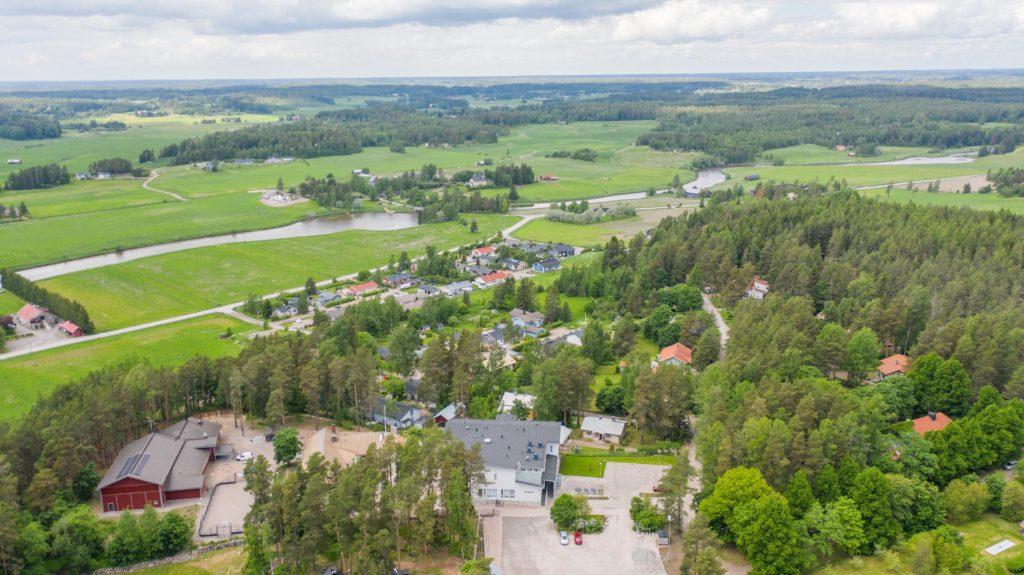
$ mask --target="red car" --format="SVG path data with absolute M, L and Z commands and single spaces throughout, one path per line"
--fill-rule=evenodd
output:
M 574 543 L 577 545 L 582 545 L 583 542 L 582 533 L 583 532 L 576 530 L 573 535 L 574 537 Z

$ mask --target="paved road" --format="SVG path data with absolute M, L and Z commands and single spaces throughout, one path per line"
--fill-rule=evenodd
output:
M 713 303 L 712 298 L 710 294 L 702 293 L 703 302 L 702 305 L 703 309 L 712 315 L 714 319 L 721 336 L 721 343 L 719 361 L 723 361 L 725 358 L 726 350 L 729 338 L 729 328 L 720 311 Z
M 111 331 L 102 332 L 82 337 L 61 339 L 41 345 L 0 354 L 0 361 L 14 358 L 37 352 L 95 340 L 102 339 L 195 318 L 213 314 L 225 314 L 262 327 L 262 322 L 234 310 L 245 302 L 239 301 L 204 310 Z M 510 234 L 538 216 L 522 216 L 521 220 L 501 231 L 502 236 L 506 238 Z M 284 295 L 292 294 L 305 290 L 304 286 L 265 295 L 263 299 L 274 298 Z M 347 281 L 356 279 L 357 274 L 353 273 L 337 278 L 342 281 Z M 334 282 L 334 278 L 318 282 L 317 287 L 326 286 Z M 380 266 L 369 271 L 384 270 L 387 266 Z M 452 248 L 447 251 L 457 251 L 461 246 Z M 413 259 L 420 259 L 425 256 L 421 256 Z
M 158 168 L 151 171 L 150 176 L 144 181 L 142 185 L 145 189 L 167 195 L 172 197 L 179 201 L 188 201 L 188 199 L 176 193 L 155 188 L 150 185 L 152 181 L 158 177 L 159 173 L 162 168 Z

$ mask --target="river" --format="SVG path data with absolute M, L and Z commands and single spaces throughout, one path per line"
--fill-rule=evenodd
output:
M 327 235 L 347 230 L 396 230 L 418 226 L 416 213 L 362 212 L 343 216 L 307 220 L 280 227 L 240 233 L 211 236 L 171 242 L 71 260 L 65 262 L 32 268 L 19 271 L 20 275 L 34 281 L 38 281 L 75 272 L 122 263 L 147 257 L 197 248 L 239 243 Z

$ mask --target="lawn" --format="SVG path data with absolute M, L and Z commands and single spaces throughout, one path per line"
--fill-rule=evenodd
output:
M 673 462 L 673 457 L 669 455 L 631 455 L 624 452 L 618 452 L 612 453 L 604 450 L 590 449 L 584 448 L 580 455 L 570 454 L 562 454 L 559 472 L 563 475 L 568 475 L 590 477 L 603 477 L 607 462 L 671 466 Z
M 242 573 L 245 561 L 243 547 L 235 547 L 222 550 L 213 551 L 187 562 L 147 568 L 132 572 L 136 575 L 238 575 Z
M 0 192 L 0 205 L 18 205 L 24 201 L 29 210 L 31 218 L 38 219 L 161 203 L 171 200 L 168 196 L 143 188 L 141 184 L 143 180 L 131 178 L 118 179 L 75 181 L 67 185 L 38 190 Z
M 155 367 L 177 365 L 197 354 L 216 357 L 236 354 L 241 348 L 234 340 L 223 340 L 219 337 L 229 327 L 236 333 L 250 330 L 252 326 L 229 316 L 211 315 L 102 339 L 84 342 L 0 361 L 0 388 L 4 392 L 0 403 L 0 420 L 7 420 L 28 410 L 37 398 L 47 394 L 57 385 L 83 376 L 102 367 L 135 358 L 145 360 Z
M 386 264 L 390 256 L 406 251 L 412 256 L 421 255 L 429 244 L 441 249 L 464 245 L 489 237 L 514 222 L 516 217 L 476 214 L 479 230 L 475 235 L 459 223 L 441 223 L 394 231 L 374 231 L 352 230 L 324 236 L 232 244 L 194 249 L 151 257 L 61 276 L 40 283 L 45 286 L 85 305 L 98 329 L 110 330 L 241 301 L 250 294 L 266 294 L 301 286 L 308 277 L 324 280 Z
M 992 565 L 992 571 L 980 571 L 996 575 L 1009 575 L 1004 564 L 1010 559 L 1024 554 L 1024 539 L 1020 535 L 1016 524 L 1004 520 L 993 514 L 987 514 L 981 519 L 974 522 L 955 526 L 964 537 L 965 544 L 972 556 Z M 907 544 L 880 557 L 867 557 L 843 560 L 833 565 L 821 567 L 813 572 L 818 575 L 851 575 L 865 573 L 884 573 L 896 575 L 912 575 L 918 572 L 913 567 L 913 554 L 914 544 L 930 534 L 923 533 L 913 536 Z M 1005 539 L 1015 542 L 1015 546 L 995 557 L 991 557 L 984 553 L 984 549 Z
M 7 315 L 15 313 L 24 305 L 24 301 L 17 296 L 6 290 L 0 292 L 0 315 Z
M 596 411 L 596 406 L 595 404 L 596 396 L 609 380 L 612 385 L 618 384 L 621 380 L 621 374 L 616 372 L 616 365 L 601 365 L 596 368 L 595 373 L 590 385 L 590 389 L 593 394 L 591 397 L 588 409 L 592 411 Z

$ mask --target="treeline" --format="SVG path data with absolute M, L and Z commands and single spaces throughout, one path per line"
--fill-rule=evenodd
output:
M 138 177 L 144 176 L 149 172 L 144 168 L 134 168 L 130 160 L 123 158 L 111 158 L 98 160 L 90 164 L 89 171 L 94 174 L 105 172 L 115 175 L 129 174 Z
M 312 120 L 303 120 L 296 122 L 250 126 L 236 130 L 216 132 L 197 138 L 190 138 L 162 148 L 158 154 L 159 158 L 170 158 L 172 164 L 179 165 L 201 161 L 222 160 L 247 157 L 263 159 L 273 156 L 316 157 L 334 155 L 348 155 L 361 151 L 358 134 L 349 127 Z
M 367 106 L 354 109 L 325 111 L 318 113 L 315 120 L 332 125 L 342 125 L 357 133 L 361 145 L 365 147 L 376 146 L 389 146 L 397 151 L 409 146 L 428 145 L 432 146 L 492 143 L 496 142 L 499 136 L 507 134 L 508 129 L 502 126 L 488 125 L 473 116 L 438 115 L 431 113 L 418 111 L 411 107 L 397 104 L 372 103 Z
M 485 174 L 487 179 L 491 180 L 496 187 L 504 187 L 521 186 L 531 184 L 537 180 L 531 167 L 524 163 L 519 165 L 509 164 L 503 164 L 496 167 L 492 170 L 485 170 Z
M 436 194 L 431 195 L 422 203 L 422 207 L 418 212 L 419 224 L 458 220 L 460 213 L 475 213 L 479 212 L 496 213 L 507 213 L 509 208 L 509 194 L 501 194 L 485 197 L 477 190 L 468 196 L 458 190 L 445 189 L 440 195 Z
M 1007 197 L 1020 196 L 1024 196 L 1024 169 L 1010 167 L 1012 168 L 1001 168 L 988 173 L 987 180 L 992 183 L 999 194 Z
M 80 132 L 97 131 L 125 131 L 129 128 L 124 122 L 118 121 L 109 121 L 100 123 L 92 119 L 89 123 L 81 122 L 72 122 L 65 125 L 67 128 L 76 130 Z
M 58 138 L 61 134 L 61 128 L 59 122 L 53 117 L 42 116 L 10 110 L 0 110 L 0 138 L 15 140 L 24 140 L 50 138 Z
M 45 165 L 28 167 L 8 174 L 4 189 L 11 190 L 20 190 L 46 188 L 69 183 L 71 177 L 66 167 L 53 163 Z
M 353 174 L 349 182 L 338 182 L 331 173 L 325 179 L 308 178 L 293 190 L 303 197 L 312 199 L 325 208 L 351 210 L 357 207 L 357 194 L 363 193 L 370 195 L 371 188 L 365 179 Z
M 323 555 L 338 557 L 343 573 L 388 573 L 411 557 L 425 557 L 434 549 L 445 548 L 450 555 L 470 558 L 477 543 L 477 518 L 470 494 L 470 482 L 481 478 L 483 465 L 478 452 L 466 448 L 460 441 L 436 428 L 412 432 L 400 444 L 390 437 L 380 445 L 371 445 L 366 454 L 342 469 L 337 462 L 327 463 L 320 454 L 314 454 L 306 464 L 274 475 L 262 455 L 245 467 L 246 488 L 256 499 L 246 519 L 246 573 L 267 573 L 272 565 L 291 573 L 316 571 Z
M 45 307 L 52 313 L 61 318 L 74 323 L 87 333 L 93 333 L 94 326 L 85 308 L 76 301 L 68 299 L 61 295 L 47 290 L 9 269 L 0 269 L 0 275 L 4 288 L 28 302 Z

